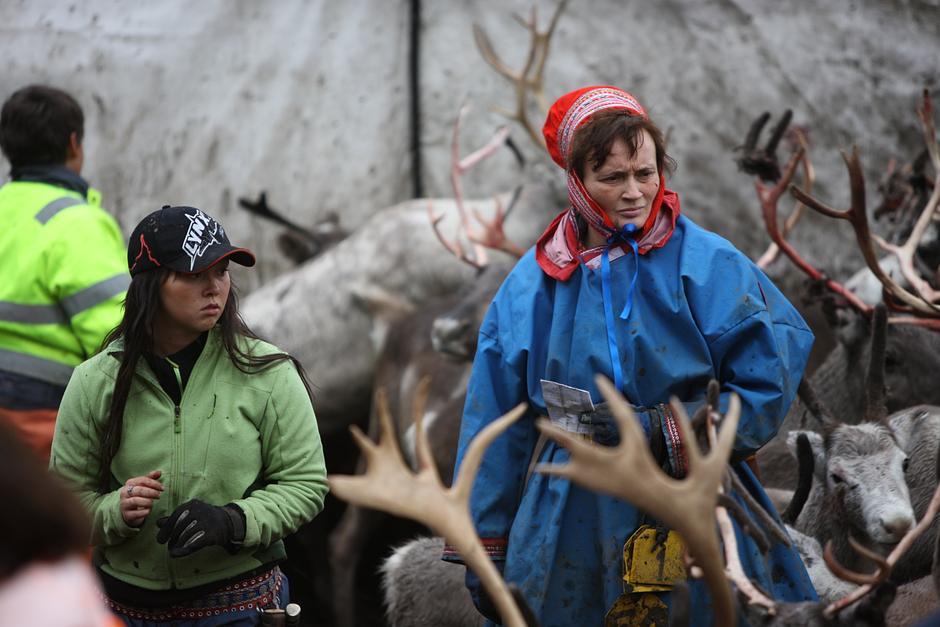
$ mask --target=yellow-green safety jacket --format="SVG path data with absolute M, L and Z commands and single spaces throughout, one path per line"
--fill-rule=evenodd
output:
M 115 220 L 100 207 L 100 194 L 90 189 L 87 199 L 77 192 L 42 182 L 12 181 L 0 187 L 0 370 L 18 374 L 63 387 L 68 383 L 74 367 L 97 351 L 106 334 L 120 322 L 123 301 L 129 281 L 123 237 Z

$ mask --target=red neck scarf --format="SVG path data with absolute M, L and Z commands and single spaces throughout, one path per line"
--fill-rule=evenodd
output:
M 632 95 L 615 87 L 600 86 L 580 89 L 561 97 L 550 109 L 543 130 L 548 150 L 554 161 L 567 172 L 567 185 L 570 207 L 556 218 L 539 239 L 536 246 L 536 258 L 539 265 L 549 276 L 562 281 L 567 280 L 580 262 L 589 260 L 603 252 L 605 246 L 583 249 L 576 217 L 580 216 L 587 224 L 607 238 L 618 231 L 607 214 L 588 193 L 577 173 L 568 167 L 571 143 L 577 129 L 599 111 L 614 109 L 626 110 L 630 115 L 647 117 L 646 111 Z M 660 173 L 660 184 L 649 215 L 642 228 L 637 231 L 636 241 L 640 255 L 665 245 L 672 233 L 680 211 L 678 195 L 665 188 L 665 180 Z M 627 244 L 617 244 L 623 249 Z

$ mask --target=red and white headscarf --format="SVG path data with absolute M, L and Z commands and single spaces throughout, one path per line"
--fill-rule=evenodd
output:
M 536 259 L 543 271 L 557 280 L 566 281 L 581 261 L 588 261 L 599 255 L 605 247 L 583 250 L 576 217 L 580 215 L 588 225 L 607 237 L 617 232 L 616 228 L 607 214 L 587 192 L 577 172 L 569 167 L 570 151 L 576 131 L 595 114 L 601 111 L 620 109 L 632 115 L 648 118 L 646 111 L 632 95 L 618 88 L 609 86 L 590 86 L 565 94 L 552 105 L 543 128 L 547 148 L 553 160 L 567 172 L 567 185 L 570 207 L 556 217 L 539 239 L 536 246 Z M 648 218 L 637 236 L 638 253 L 642 254 L 665 245 L 672 233 L 680 211 L 678 194 L 665 188 L 665 181 L 660 171 L 660 184 Z

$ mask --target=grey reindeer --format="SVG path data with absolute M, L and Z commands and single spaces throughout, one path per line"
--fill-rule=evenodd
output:
M 823 545 L 830 541 L 837 560 L 856 570 L 870 566 L 870 560 L 851 548 L 850 538 L 881 555 L 887 554 L 913 524 L 916 515 L 922 517 L 937 485 L 935 457 L 940 436 L 940 407 L 915 406 L 887 416 L 884 399 L 884 355 L 886 343 L 886 315 L 882 306 L 874 312 L 870 360 L 867 381 L 868 398 L 864 421 L 854 425 L 835 420 L 806 383 L 801 386 L 801 398 L 822 426 L 819 431 L 796 430 L 789 433 L 788 444 L 796 457 L 796 442 L 802 435 L 811 445 L 814 465 L 814 482 L 806 504 L 793 526 Z M 893 569 L 892 578 L 899 584 L 928 575 L 932 565 L 932 540 L 936 533 L 936 524 L 929 532 L 921 536 Z
M 923 539 L 934 546 L 933 573 L 898 586 L 894 601 L 887 609 L 884 621 L 886 625 L 910 625 L 928 617 L 937 620 L 940 609 L 940 580 L 936 580 L 940 574 L 940 555 L 936 552 L 940 547 L 936 530 L 916 538 L 912 544 L 914 546 Z M 826 603 L 834 603 L 852 593 L 856 586 L 852 582 L 840 578 L 828 567 L 832 560 L 831 555 L 827 557 L 818 541 L 788 526 L 787 530 L 799 552 L 821 600 Z M 797 457 L 799 470 L 800 485 L 782 518 L 790 524 L 801 512 L 808 493 L 806 486 L 812 482 L 815 464 L 808 438 L 803 434 L 796 438 Z M 940 448 L 934 445 L 934 475 L 940 468 Z M 908 548 L 901 559 L 908 557 L 914 549 Z

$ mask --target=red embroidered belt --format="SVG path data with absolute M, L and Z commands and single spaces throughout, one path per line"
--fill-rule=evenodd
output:
M 112 611 L 133 619 L 155 621 L 190 620 L 218 616 L 227 613 L 266 609 L 274 606 L 282 585 L 283 576 L 278 566 L 273 569 L 233 583 L 193 600 L 169 607 L 151 608 L 138 608 L 117 603 L 104 596 L 106 603 Z

